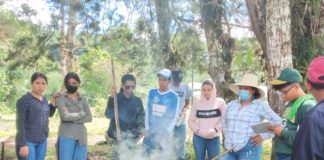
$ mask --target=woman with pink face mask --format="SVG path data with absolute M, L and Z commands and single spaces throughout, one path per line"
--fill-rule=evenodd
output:
M 199 100 L 194 103 L 191 110 L 190 117 L 188 121 L 190 129 L 194 132 L 193 139 L 193 144 L 196 156 L 196 160 L 206 160 L 206 150 L 208 155 L 208 159 L 211 159 L 216 156 L 220 153 L 220 141 L 219 137 L 220 137 L 222 133 L 221 128 L 221 119 L 223 111 L 226 106 L 225 101 L 221 98 L 216 98 L 216 88 L 214 83 L 210 80 L 205 80 L 202 84 L 201 91 L 201 95 Z

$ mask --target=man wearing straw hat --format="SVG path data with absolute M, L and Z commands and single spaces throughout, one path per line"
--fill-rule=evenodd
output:
M 302 123 L 303 118 L 307 112 L 315 106 L 316 102 L 313 96 L 305 93 L 301 87 L 300 83 L 302 83 L 302 77 L 299 72 L 295 69 L 291 68 L 286 68 L 282 70 L 279 76 L 276 80 L 271 81 L 270 83 L 275 90 L 277 90 L 281 97 L 285 102 L 289 102 L 288 106 L 285 110 L 282 116 L 284 120 L 283 119 L 282 125 L 278 126 L 270 126 L 267 128 L 276 135 L 274 139 L 274 150 L 276 154 L 276 160 L 290 160 L 291 153 L 292 147 L 297 131 L 298 126 Z
M 307 74 L 307 81 L 305 84 L 307 89 L 316 99 L 318 103 L 315 107 L 306 114 L 302 123 L 298 131 L 293 145 L 292 156 L 291 160 L 324 160 L 324 100 L 324 56 L 316 58 L 310 63 Z
M 273 137 L 273 133 L 262 133 L 258 134 L 254 133 L 251 126 L 261 123 L 266 118 L 271 124 L 276 125 L 280 125 L 282 120 L 271 108 L 260 100 L 265 94 L 263 90 L 259 85 L 258 77 L 252 74 L 245 74 L 240 82 L 230 85 L 229 89 L 239 96 L 239 99 L 231 101 L 228 105 L 224 112 L 222 119 L 222 126 L 224 137 L 225 150 L 232 150 L 222 157 L 222 160 L 260 160 L 262 152 L 262 141 Z

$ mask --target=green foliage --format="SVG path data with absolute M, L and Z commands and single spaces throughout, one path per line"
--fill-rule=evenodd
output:
M 259 54 L 256 49 L 260 47 L 255 39 L 242 39 L 236 41 L 232 64 L 232 72 L 234 79 L 238 79 L 247 73 L 253 73 L 259 76 L 262 72 L 261 58 Z
M 97 96 L 95 96 L 93 100 L 89 101 L 92 103 L 90 103 L 92 108 L 94 108 L 92 114 L 93 116 L 98 117 L 104 117 L 105 115 L 105 111 L 107 104 L 107 102 L 108 98 L 105 98 L 109 96 L 103 97 L 100 95 Z

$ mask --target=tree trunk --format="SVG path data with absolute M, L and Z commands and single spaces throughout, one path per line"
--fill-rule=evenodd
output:
M 68 70 L 67 65 L 67 60 L 68 56 L 67 55 L 67 51 L 65 47 L 65 7 L 64 9 L 65 4 L 63 0 L 61 3 L 60 10 L 60 46 L 61 62 L 61 68 L 63 77 L 67 74 Z
M 208 73 L 212 78 L 216 85 L 217 91 L 218 96 L 224 97 L 225 93 L 228 89 L 228 83 L 232 82 L 231 74 L 230 70 L 232 58 L 232 53 L 228 50 L 222 47 L 224 46 L 228 46 L 232 47 L 234 45 L 227 45 L 231 37 L 223 35 L 222 27 L 223 5 L 223 0 L 201 0 L 200 7 L 201 16 L 207 44 L 209 56 L 209 66 Z
M 266 0 L 246 0 L 246 4 L 248 9 L 249 16 L 251 23 L 252 29 L 264 53 L 266 52 Z
M 68 70 L 73 71 L 77 71 L 76 64 L 76 57 L 74 56 L 75 48 L 75 35 L 77 23 L 77 17 L 78 7 L 80 7 L 80 0 L 71 0 L 70 5 L 69 15 L 68 30 L 66 39 L 67 43 L 68 55 L 68 63 L 67 61 Z
M 162 66 L 163 65 L 165 67 L 169 67 L 167 64 L 168 58 L 169 60 L 170 44 L 169 46 L 170 40 L 170 32 L 169 30 L 171 22 L 170 9 L 169 4 L 169 0 L 155 0 L 155 5 L 156 11 L 157 21 L 159 36 L 159 47 L 161 50 L 161 55 L 163 62 Z
M 266 7 L 266 60 L 268 80 L 272 80 L 277 78 L 282 70 L 287 67 L 292 67 L 292 56 L 291 33 L 291 21 L 290 2 L 286 0 L 268 0 Z M 279 96 L 274 90 L 269 90 L 268 95 L 268 99 L 271 107 L 275 111 L 281 115 L 283 112 L 284 107 L 283 102 Z

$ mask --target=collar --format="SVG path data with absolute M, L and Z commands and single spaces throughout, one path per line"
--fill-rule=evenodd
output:
M 62 95 L 67 98 L 70 99 L 68 96 L 68 94 L 66 90 Z M 82 98 L 80 94 L 78 93 L 80 92 L 77 92 L 78 96 L 78 100 L 81 100 Z

